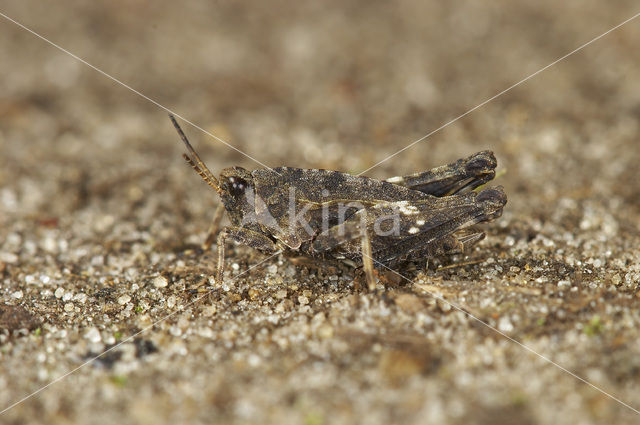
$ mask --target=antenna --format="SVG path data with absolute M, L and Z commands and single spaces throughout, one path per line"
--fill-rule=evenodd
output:
M 186 136 L 173 115 L 169 113 L 169 117 L 188 150 L 190 155 L 183 154 L 183 157 L 200 176 L 206 183 L 219 193 L 221 192 L 219 182 L 201 159 L 188 140 Z

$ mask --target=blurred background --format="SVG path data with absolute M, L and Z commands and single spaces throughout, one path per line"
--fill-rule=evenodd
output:
M 145 294 L 132 295 L 123 287 L 145 286 L 148 276 L 165 275 L 186 250 L 202 240 L 217 201 L 180 158 L 183 148 L 162 107 L 172 110 L 266 165 L 361 172 L 639 12 L 635 1 L 369 1 L 185 1 L 35 2 L 3 2 L 0 11 L 149 98 L 142 97 L 0 16 L 0 302 L 24 307 L 52 340 L 31 336 L 3 340 L 1 409 L 75 366 L 90 353 L 142 328 L 134 312 L 160 318 Z M 487 321 L 518 339 L 524 339 L 638 408 L 637 381 L 637 286 L 640 279 L 640 188 L 638 184 L 640 99 L 639 20 L 634 20 L 366 173 L 381 178 L 417 172 L 487 149 L 495 151 L 509 201 L 503 218 L 495 224 L 483 249 L 494 261 L 495 272 L 489 279 L 481 265 L 429 276 L 459 283 L 449 297 L 486 313 Z M 206 324 L 186 315 L 179 338 L 168 327 L 153 338 L 164 368 L 142 364 L 123 386 L 118 379 L 130 372 L 89 367 L 5 414 L 0 422 L 90 423 L 207 420 L 292 423 L 424 423 L 607 423 L 637 420 L 635 413 L 544 362 L 535 364 L 522 349 L 446 311 L 424 313 L 405 298 L 392 304 L 407 316 L 395 327 L 363 327 L 385 335 L 410 331 L 413 339 L 430 328 L 429 347 L 449 347 L 437 363 L 396 341 L 391 355 L 380 354 L 373 343 L 318 336 L 315 330 L 281 348 L 272 327 L 266 331 L 277 350 L 261 355 L 254 342 L 221 344 L 229 328 L 242 335 L 253 313 L 217 316 Z M 356 327 L 391 308 L 371 300 L 371 315 L 351 298 L 353 290 L 343 287 L 321 293 L 293 272 L 282 275 L 295 309 L 311 296 L 310 311 L 281 314 L 280 321 L 328 316 L 328 303 L 338 300 L 363 315 L 347 320 Z M 234 164 L 253 170 L 261 165 L 183 122 L 186 133 L 214 173 Z M 509 298 L 482 287 L 478 299 L 460 292 L 479 280 L 532 297 L 511 299 L 508 313 L 487 307 Z M 213 349 L 199 352 L 188 337 L 191 327 L 214 326 L 214 336 L 194 333 Z M 244 267 L 264 259 L 240 248 L 229 251 Z M 105 309 L 95 291 L 112 287 L 114 310 Z M 235 370 L 235 351 L 260 359 Z M 205 268 L 213 261 L 196 255 L 180 263 Z M 167 339 L 198 355 L 162 349 Z M 171 268 L 170 285 L 189 280 Z M 281 287 L 263 290 L 275 299 Z M 504 361 L 497 366 L 486 359 L 495 355 Z M 87 329 L 99 331 L 99 338 L 87 338 Z M 88 294 L 89 302 L 78 301 L 78 293 Z M 594 340 L 584 326 L 598 329 Z M 211 371 L 221 361 L 225 370 Z M 130 316 L 121 312 L 131 303 Z

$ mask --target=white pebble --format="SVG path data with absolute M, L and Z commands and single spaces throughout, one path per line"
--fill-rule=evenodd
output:
M 498 329 L 503 332 L 509 333 L 510 332 L 514 329 L 514 327 L 511 321 L 508 317 L 503 316 L 499 321 L 498 325 Z
M 12 264 L 17 262 L 19 257 L 15 254 L 10 252 L 0 252 L 0 262 L 8 263 Z
M 10 245 L 11 246 L 16 247 L 20 246 L 22 242 L 22 238 L 19 234 L 15 233 L 11 233 L 7 236 L 6 240 L 6 244 Z
M 54 253 L 56 252 L 58 247 L 55 239 L 51 238 L 52 237 L 47 237 L 42 241 L 41 246 L 44 250 L 50 253 Z
M 198 335 L 204 338 L 208 338 L 211 339 L 215 336 L 213 331 L 209 328 L 207 327 L 203 327 L 205 328 L 201 328 L 197 331 Z
M 152 284 L 157 288 L 163 288 L 167 286 L 168 284 L 168 280 L 166 277 L 162 276 L 156 276 L 156 277 L 152 279 Z
M 130 296 L 126 294 L 121 296 L 117 299 L 118 304 L 123 305 L 127 303 L 131 300 L 131 296 Z
M 101 341 L 102 337 L 99 331 L 96 327 L 92 327 L 88 329 L 89 330 L 85 333 L 84 337 L 93 343 L 97 343 Z
M 65 291 L 64 290 L 62 287 L 58 287 L 54 293 L 54 296 L 59 299 L 63 297 Z
M 203 306 L 202 313 L 205 317 L 210 317 L 214 315 L 217 311 L 217 310 L 216 306 L 212 305 L 208 305 L 204 307 Z
M 12 297 L 18 299 L 24 298 L 23 297 L 23 291 L 21 290 L 19 290 L 13 293 L 12 292 Z

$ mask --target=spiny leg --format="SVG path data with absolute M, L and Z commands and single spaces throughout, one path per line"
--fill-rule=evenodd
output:
M 460 247 L 461 252 L 467 252 L 471 246 L 475 245 L 475 244 L 484 239 L 486 233 L 477 231 L 475 232 L 465 232 L 461 232 L 461 234 L 456 234 L 452 235 L 457 239 L 457 241 Z
M 217 238 L 218 252 L 218 259 L 216 277 L 216 284 L 221 286 L 223 282 L 225 261 L 225 241 L 232 240 L 258 250 L 266 254 L 274 254 L 277 250 L 276 244 L 269 238 L 262 234 L 252 230 L 240 227 L 225 227 L 219 234 Z
M 419 247 L 420 241 L 416 241 L 417 248 L 406 257 L 406 261 L 421 261 L 426 260 L 425 269 L 429 269 L 429 258 L 444 255 L 451 255 L 467 253 L 471 247 L 484 238 L 485 234 L 483 232 L 462 230 Z M 454 264 L 450 266 L 440 267 L 439 269 L 455 267 Z M 460 264 L 470 264 L 468 262 Z
M 315 253 L 323 253 L 331 251 L 341 245 L 354 242 L 360 239 L 360 249 L 364 271 L 368 287 L 370 291 L 375 290 L 376 282 L 374 272 L 373 260 L 371 243 L 367 229 L 368 218 L 366 210 L 362 209 L 345 221 L 326 230 L 315 238 L 311 248 Z
M 217 239 L 217 246 L 218 256 L 217 265 L 217 269 L 215 277 L 215 282 L 217 286 L 222 286 L 223 282 L 225 261 L 225 241 L 227 237 L 226 229 L 225 229 L 219 233 Z
M 376 289 L 376 285 L 374 273 L 374 269 L 372 255 L 371 245 L 366 226 L 362 226 L 361 246 L 361 250 L 363 266 L 369 290 L 369 291 L 373 291 Z
M 217 236 L 220 229 L 220 224 L 225 210 L 223 205 L 221 203 L 217 208 L 214 214 L 212 221 L 208 230 L 207 236 L 206 240 L 202 243 L 202 248 L 205 252 L 210 249 Z

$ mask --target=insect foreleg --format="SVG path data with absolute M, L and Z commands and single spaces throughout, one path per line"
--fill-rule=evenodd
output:
M 216 278 L 216 284 L 222 285 L 224 276 L 225 256 L 225 241 L 231 240 L 258 250 L 266 254 L 274 254 L 277 250 L 277 246 L 270 238 L 258 232 L 248 229 L 240 227 L 227 227 L 221 230 L 217 238 L 218 254 L 218 258 Z
M 209 250 L 218 235 L 220 228 L 220 224 L 222 220 L 223 216 L 225 210 L 223 204 L 220 204 L 216 210 L 208 231 L 206 240 L 203 242 L 202 247 L 203 250 Z

